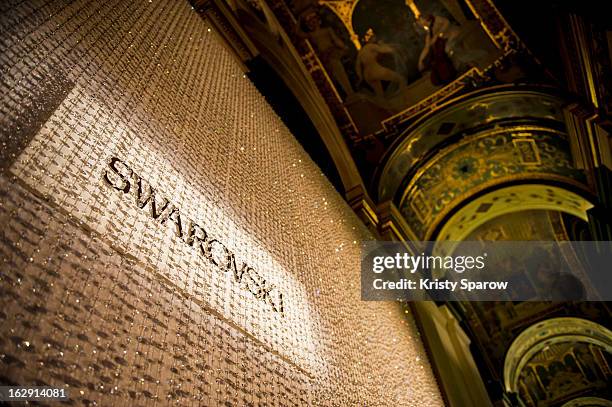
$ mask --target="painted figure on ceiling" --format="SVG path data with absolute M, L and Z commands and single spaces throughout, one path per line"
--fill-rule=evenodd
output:
M 389 82 L 395 85 L 397 89 L 396 93 L 402 90 L 406 85 L 404 78 L 397 72 L 380 64 L 379 57 L 385 54 L 392 54 L 395 52 L 394 48 L 387 44 L 377 41 L 376 36 L 372 29 L 369 29 L 364 36 L 364 44 L 357 55 L 356 70 L 359 80 L 364 81 L 374 90 L 376 97 L 384 97 L 383 81 Z
M 418 22 L 425 31 L 425 44 L 419 57 L 418 66 L 419 70 L 423 71 L 429 68 L 431 71 L 431 82 L 435 85 L 443 85 L 448 83 L 455 79 L 457 75 L 457 71 L 451 58 L 460 33 L 460 28 L 451 23 L 447 18 L 439 16 L 428 15 L 419 17 Z
M 460 26 L 453 23 L 447 18 L 442 16 L 429 14 L 420 16 L 417 22 L 426 33 L 424 46 L 419 57 L 418 65 L 420 72 L 431 68 L 431 79 L 433 84 L 442 85 L 450 82 L 457 77 L 458 72 L 464 71 L 477 64 L 476 62 L 487 55 L 484 51 L 467 47 L 464 40 L 465 34 Z
M 320 17 L 315 9 L 309 9 L 301 14 L 298 26 L 298 35 L 309 40 L 314 48 L 321 62 L 328 71 L 333 80 L 337 82 L 347 97 L 354 93 L 352 86 L 346 71 L 342 62 L 342 58 L 347 54 L 348 48 L 344 42 L 338 36 L 331 27 L 322 27 L 322 22 Z

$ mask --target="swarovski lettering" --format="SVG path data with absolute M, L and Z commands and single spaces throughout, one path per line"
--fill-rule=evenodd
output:
M 108 167 L 103 176 L 105 183 L 114 189 L 130 195 L 137 207 L 142 210 L 147 210 L 150 218 L 162 224 L 170 223 L 176 238 L 181 240 L 185 244 L 194 248 L 201 255 L 222 272 L 227 272 L 240 287 L 249 292 L 257 299 L 269 304 L 273 311 L 284 315 L 283 295 L 276 286 L 268 282 L 254 269 L 243 262 L 239 268 L 235 254 L 220 241 L 212 237 L 199 225 L 181 214 L 180 209 L 173 204 L 137 174 L 126 164 L 116 157 L 112 157 L 108 163 Z

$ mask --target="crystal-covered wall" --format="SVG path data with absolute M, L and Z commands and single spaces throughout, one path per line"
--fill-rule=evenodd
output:
M 443 404 L 412 317 L 393 303 L 360 302 L 359 241 L 369 238 L 358 220 L 266 103 L 219 40 L 186 1 L 9 1 L 0 3 L 1 193 L 0 381 L 7 384 L 64 386 L 77 403 L 104 405 L 154 405 L 177 401 L 179 405 L 326 405 L 434 406 Z M 151 186 L 157 210 L 145 199 Z

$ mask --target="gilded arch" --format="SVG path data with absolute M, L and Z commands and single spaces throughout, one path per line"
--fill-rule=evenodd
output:
M 440 240 L 451 241 L 461 241 L 472 231 L 481 225 L 494 218 L 518 211 L 531 210 L 554 210 L 570 214 L 586 221 L 588 217 L 586 213 L 593 205 L 583 196 L 566 188 L 538 183 L 512 185 L 494 190 L 471 201 L 454 214 L 443 226 L 437 236 Z
M 513 341 L 506 354 L 503 371 L 504 387 L 507 392 L 518 393 L 519 374 L 532 357 L 554 344 L 570 342 L 578 342 L 595 345 L 603 349 L 607 352 L 612 353 L 612 332 L 601 325 L 585 319 L 570 317 L 560 317 L 546 320 L 535 324 L 525 330 Z

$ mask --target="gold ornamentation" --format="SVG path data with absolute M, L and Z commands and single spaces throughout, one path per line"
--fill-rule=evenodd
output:
M 319 4 L 327 7 L 337 15 L 348 31 L 350 38 L 358 51 L 362 47 L 358 37 L 353 28 L 352 17 L 355 7 L 359 0 L 320 0 Z
M 410 202 L 411 207 L 419 219 L 422 223 L 426 223 L 426 222 L 431 214 L 432 210 L 431 206 L 425 198 L 423 193 L 421 190 L 415 189 Z
M 541 159 L 537 144 L 533 138 L 527 137 L 518 137 L 511 140 L 519 157 L 521 163 L 525 165 L 531 165 L 536 166 L 541 164 Z
M 556 179 L 566 184 L 581 185 L 566 153 L 560 150 L 557 144 L 561 133 L 549 129 L 536 126 L 518 126 L 514 128 L 495 129 L 467 138 L 438 152 L 435 157 L 422 165 L 411 178 L 403 193 L 399 207 L 409 223 L 424 240 L 430 239 L 434 230 L 452 209 L 479 191 L 514 180 L 539 179 Z M 423 201 L 427 201 L 432 210 L 425 212 Z M 510 136 L 513 130 L 522 135 L 517 139 Z M 536 142 L 538 136 L 543 144 L 538 148 Z M 524 137 L 530 133 L 531 138 Z M 517 155 L 517 148 L 521 149 Z

